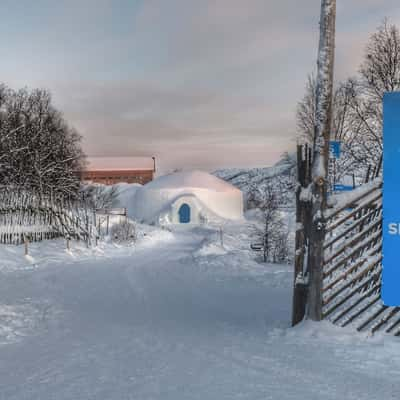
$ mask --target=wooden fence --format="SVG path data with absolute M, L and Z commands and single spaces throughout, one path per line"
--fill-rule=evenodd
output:
M 379 177 L 373 181 L 364 185 L 340 201 L 338 205 L 326 213 L 327 226 L 324 247 L 325 254 L 323 269 L 323 317 L 343 327 L 351 325 L 360 331 L 369 331 L 373 333 L 380 329 L 400 336 L 400 307 L 386 307 L 381 300 L 382 250 L 382 183 Z
M 54 198 L 51 196 L 38 196 L 32 193 L 26 191 L 12 190 L 4 187 L 0 189 L 0 243 L 5 244 L 23 244 L 26 240 L 33 241 L 37 241 L 61 237 L 72 238 L 85 241 L 89 245 L 96 240 L 97 234 L 95 222 L 96 218 L 95 213 L 86 206 L 83 202 L 77 201 L 68 201 Z
M 335 196 L 330 199 L 330 208 L 326 209 L 324 214 L 323 263 L 319 267 L 322 273 L 321 300 L 322 317 L 342 327 L 352 326 L 358 330 L 371 332 L 384 331 L 400 337 L 400 307 L 386 307 L 381 300 L 382 250 L 382 182 L 376 170 L 371 181 L 349 193 Z M 310 154 L 307 147 L 298 149 L 299 162 L 299 187 L 297 197 L 297 223 L 295 272 L 292 321 L 294 325 L 303 319 L 307 308 L 309 284 L 308 279 L 310 274 L 307 249 L 312 239 L 308 228 L 311 224 L 310 200 L 307 196 L 310 179 Z

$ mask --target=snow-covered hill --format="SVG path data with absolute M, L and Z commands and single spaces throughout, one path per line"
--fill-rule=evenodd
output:
M 245 196 L 245 203 L 248 209 L 253 208 L 257 206 L 257 198 L 261 196 L 266 187 L 270 186 L 278 192 L 278 196 L 282 203 L 282 208 L 286 208 L 293 209 L 295 204 L 295 184 L 296 164 L 295 155 L 286 155 L 277 163 L 271 167 L 260 168 L 242 169 L 232 168 L 234 169 L 223 169 L 215 171 L 214 174 L 242 190 Z

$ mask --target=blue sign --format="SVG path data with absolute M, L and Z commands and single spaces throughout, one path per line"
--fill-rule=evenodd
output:
M 340 184 L 335 184 L 333 189 L 335 192 L 348 191 L 352 191 L 354 189 L 353 186 Z
M 339 141 L 330 141 L 329 144 L 330 148 L 330 152 L 333 156 L 334 158 L 339 159 L 341 154 L 341 142 Z
M 388 93 L 384 95 L 384 123 L 383 146 L 383 162 L 384 166 L 383 173 L 383 261 L 382 289 L 382 299 L 384 304 L 388 306 L 400 306 L 400 196 L 400 180 L 399 176 L 400 166 L 400 92 Z

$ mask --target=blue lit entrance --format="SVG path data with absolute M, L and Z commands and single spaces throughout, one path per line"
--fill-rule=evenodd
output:
M 185 203 L 186 204 L 182 204 L 179 210 L 179 222 L 182 223 L 189 223 L 190 221 L 190 215 L 191 211 L 189 205 Z

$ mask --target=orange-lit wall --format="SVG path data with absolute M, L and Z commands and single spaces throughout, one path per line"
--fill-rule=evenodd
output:
M 128 183 L 134 183 L 145 184 L 153 180 L 153 170 L 90 170 L 88 171 L 83 171 L 81 175 L 82 181 L 90 181 L 96 183 L 101 183 L 106 185 L 110 185 L 123 182 Z

